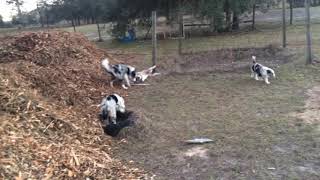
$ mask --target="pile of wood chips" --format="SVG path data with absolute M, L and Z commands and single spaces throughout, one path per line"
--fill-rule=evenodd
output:
M 82 34 L 59 31 L 50 31 L 48 32 L 39 32 L 27 33 L 9 38 L 7 38 L 0 43 L 0 63 L 6 63 L 16 62 L 14 67 L 18 72 L 24 76 L 26 81 L 31 82 L 34 87 L 40 90 L 43 95 L 53 98 L 67 105 L 87 105 L 89 106 L 99 102 L 102 96 L 109 93 L 110 89 L 108 82 L 108 77 L 101 68 L 101 59 L 109 55 L 99 49 L 86 38 Z M 119 89 L 117 92 L 125 96 L 126 92 Z
M 6 179 L 24 179 L 28 178 L 35 179 L 82 179 L 86 178 L 93 179 L 144 179 L 146 176 L 145 172 L 130 165 L 126 166 L 112 157 L 112 142 L 110 138 L 104 135 L 96 117 L 97 109 L 96 105 L 100 102 L 102 96 L 113 92 L 108 85 L 108 78 L 100 68 L 100 61 L 106 55 L 104 51 L 97 48 L 81 34 L 58 31 L 27 33 L 12 37 L 7 37 L 0 40 L 0 153 L 0 177 Z M 125 92 L 116 88 L 117 93 L 126 96 Z

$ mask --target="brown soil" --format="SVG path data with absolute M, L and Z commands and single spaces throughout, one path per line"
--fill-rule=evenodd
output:
M 312 124 L 319 124 L 320 122 L 320 86 L 317 86 L 313 88 L 309 90 L 308 90 L 307 94 L 309 97 L 306 101 L 305 107 L 305 111 L 301 113 L 296 114 L 297 117 L 303 119 L 305 123 Z

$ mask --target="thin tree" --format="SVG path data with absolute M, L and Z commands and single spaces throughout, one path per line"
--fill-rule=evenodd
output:
M 290 25 L 294 24 L 293 23 L 293 0 L 289 0 L 290 10 Z
M 95 18 L 96 20 L 97 29 L 98 33 L 98 41 L 101 42 L 103 41 L 101 34 L 101 32 L 100 23 L 99 25 L 102 15 L 103 17 L 103 1 L 99 0 L 92 0 L 91 3 L 91 16 Z
M 4 25 L 3 18 L 0 14 L 0 27 L 2 27 Z
M 283 39 L 282 44 L 283 42 L 283 48 L 287 47 L 286 46 L 286 0 L 282 0 L 282 27 Z
M 310 0 L 305 0 L 305 4 L 306 18 L 306 34 L 307 44 L 306 61 L 307 64 L 312 64 L 312 58 L 311 41 L 310 24 Z
M 253 0 L 252 16 L 252 30 L 256 29 L 255 28 L 255 16 L 256 12 L 255 14 L 256 10 L 256 0 Z
M 15 7 L 16 6 L 18 14 L 18 16 L 20 19 L 22 14 L 21 7 L 23 5 L 24 1 L 22 0 L 7 0 L 6 3 L 11 5 L 12 3 Z
M 226 19 L 226 27 L 225 29 L 227 32 L 231 30 L 231 23 L 232 25 L 231 20 L 231 16 L 232 12 L 231 11 L 230 4 L 229 0 L 226 0 L 224 6 L 225 15 Z

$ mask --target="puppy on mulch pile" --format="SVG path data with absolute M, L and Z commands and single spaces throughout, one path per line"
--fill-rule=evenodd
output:
M 101 104 L 100 105 L 101 109 L 100 111 L 99 118 L 102 123 L 102 127 L 103 127 L 105 133 L 113 137 L 117 136 L 121 130 L 122 129 L 126 127 L 134 125 L 136 117 L 134 116 L 133 112 L 125 110 L 125 103 L 123 98 L 117 94 L 113 94 L 108 96 L 103 99 Z

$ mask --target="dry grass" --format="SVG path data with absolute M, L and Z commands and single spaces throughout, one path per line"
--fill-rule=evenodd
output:
M 137 110 L 143 111 L 146 117 L 148 132 L 143 139 L 135 139 L 129 138 L 128 144 L 122 145 L 119 154 L 119 158 L 126 159 L 132 159 L 140 163 L 141 167 L 154 172 L 162 179 L 256 179 L 316 179 L 320 178 L 319 151 L 319 134 L 315 126 L 309 125 L 289 115 L 292 112 L 302 112 L 304 108 L 305 90 L 320 82 L 320 78 L 312 76 L 320 72 L 320 67 L 305 67 L 300 54 L 294 57 L 292 62 L 276 68 L 277 79 L 271 81 L 271 87 L 251 79 L 247 70 L 239 70 L 235 72 L 178 74 L 163 77 L 144 89 L 142 93 L 137 93 L 128 100 L 132 106 L 138 106 Z M 183 145 L 182 141 L 195 137 L 206 137 L 214 139 L 215 143 L 204 145 L 200 155 L 192 157 L 184 156 L 194 147 Z
M 224 72 L 198 72 L 166 75 L 151 81 L 152 86 L 145 87 L 142 92 L 138 90 L 130 93 L 128 103 L 146 116 L 143 120 L 148 130 L 143 138 L 136 139 L 128 137 L 128 143 L 120 146 L 118 157 L 127 160 L 135 160 L 140 166 L 157 174 L 159 179 L 301 179 L 320 179 L 319 151 L 320 137 L 318 124 L 311 125 L 291 115 L 292 112 L 303 112 L 308 89 L 320 83 L 320 79 L 314 74 L 319 74 L 320 70 L 319 65 L 305 67 L 303 46 L 304 42 L 304 31 L 303 26 L 291 26 L 288 35 L 290 51 L 297 55 L 286 58 L 290 63 L 277 65 L 274 61 L 280 58 L 279 56 L 267 57 L 257 54 L 260 61 L 276 69 L 277 78 L 271 81 L 271 86 L 250 79 L 248 68 Z M 250 46 L 261 47 L 270 42 L 280 41 L 280 29 L 264 29 L 264 31 L 236 35 L 232 37 L 224 37 L 196 38 L 190 40 L 184 45 L 191 46 L 185 49 L 193 52 L 206 51 L 212 49 L 220 49 L 222 43 L 227 47 L 240 48 Z M 203 136 L 216 140 L 213 144 L 203 145 L 202 149 L 192 157 L 186 156 L 194 146 L 186 146 L 181 142 L 189 138 Z M 174 61 L 168 54 L 176 52 L 176 41 L 165 41 L 160 43 L 161 64 L 165 61 Z M 136 53 L 148 52 L 149 45 L 142 42 L 137 44 L 119 45 L 113 46 Z M 201 52 L 195 60 L 201 61 L 210 59 L 215 60 L 215 53 L 204 53 L 201 60 Z M 195 55 L 186 53 L 186 58 L 180 59 L 184 63 L 189 62 Z M 316 56 L 319 46 L 317 42 L 318 36 L 314 35 L 314 48 Z M 314 25 L 314 33 L 318 31 L 318 25 Z M 255 44 L 248 43 L 248 38 L 252 43 L 255 39 Z M 230 58 L 225 58 L 229 62 Z

